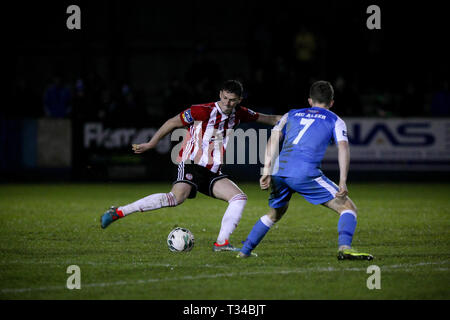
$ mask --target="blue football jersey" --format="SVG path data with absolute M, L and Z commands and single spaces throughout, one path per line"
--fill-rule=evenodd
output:
M 348 141 L 347 137 L 346 126 L 343 120 L 334 113 L 326 109 L 318 107 L 300 109 L 292 109 L 282 117 L 274 129 L 282 132 L 283 136 L 282 145 L 278 160 L 278 169 L 276 166 L 272 175 L 290 177 L 312 177 L 321 175 L 320 165 L 329 144 L 341 141 Z

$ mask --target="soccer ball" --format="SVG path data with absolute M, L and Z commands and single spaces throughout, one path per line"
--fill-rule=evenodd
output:
M 170 232 L 167 239 L 167 243 L 170 250 L 174 252 L 178 252 L 189 251 L 193 248 L 195 240 L 193 234 L 188 229 L 184 228 L 177 227 Z

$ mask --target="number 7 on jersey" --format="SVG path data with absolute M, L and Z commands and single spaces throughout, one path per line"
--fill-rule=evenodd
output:
M 308 119 L 302 118 L 299 124 L 304 126 L 299 132 L 297 136 L 294 140 L 293 143 L 294 145 L 298 144 L 298 143 L 304 134 L 307 130 L 312 124 L 315 120 L 316 119 Z

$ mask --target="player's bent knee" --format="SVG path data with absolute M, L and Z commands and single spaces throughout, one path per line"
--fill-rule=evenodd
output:
M 349 198 L 347 198 L 346 202 L 344 204 L 344 210 L 350 210 L 354 212 L 356 215 L 358 212 L 358 210 L 356 206 L 353 201 Z
M 322 204 L 323 205 L 331 209 L 340 214 L 341 213 L 348 210 L 353 211 L 356 215 L 357 211 L 357 208 L 353 202 L 349 197 L 344 198 L 346 199 L 341 199 L 335 198 L 327 202 Z
M 179 206 L 180 205 L 184 202 L 186 198 L 180 197 L 181 198 L 176 197 L 177 201 L 175 205 L 175 206 Z
M 176 202 L 175 206 L 182 204 L 189 196 L 191 192 L 192 186 L 188 184 L 182 183 L 176 183 L 178 184 L 174 184 L 170 192 L 171 193 L 173 194 L 176 200 Z
M 189 194 L 189 193 L 184 192 L 180 192 L 174 191 L 173 190 L 169 193 L 172 193 L 174 196 L 176 200 L 176 202 L 174 206 L 177 206 L 181 204 L 188 198 Z

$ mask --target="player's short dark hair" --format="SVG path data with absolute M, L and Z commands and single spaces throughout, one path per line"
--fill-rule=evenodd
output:
M 220 89 L 220 91 L 225 91 L 236 94 L 237 96 L 242 97 L 243 95 L 243 86 L 241 82 L 237 80 L 226 80 L 222 85 Z
M 321 80 L 322 81 L 317 81 L 312 84 L 310 90 L 310 98 L 311 98 L 313 102 L 322 103 L 326 104 L 328 106 L 334 98 L 334 91 L 333 87 L 330 82 Z

